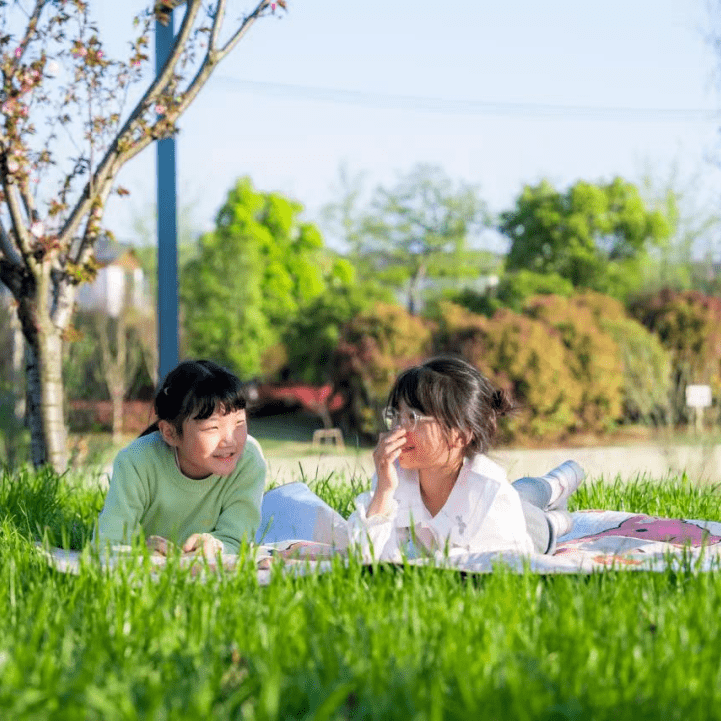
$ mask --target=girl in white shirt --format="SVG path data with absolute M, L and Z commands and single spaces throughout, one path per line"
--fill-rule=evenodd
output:
M 439 357 L 402 372 L 390 393 L 385 416 L 389 432 L 381 434 L 374 454 L 375 472 L 371 491 L 356 498 L 356 509 L 349 519 L 350 542 L 367 558 L 397 561 L 405 554 L 456 555 L 462 553 L 509 551 L 525 554 L 553 552 L 556 538 L 570 529 L 570 516 L 563 510 L 566 500 L 583 478 L 583 471 L 571 461 L 540 479 L 520 479 L 517 488 L 509 483 L 504 470 L 485 455 L 496 435 L 497 419 L 514 409 L 506 393 L 495 388 L 474 366 L 457 357 Z

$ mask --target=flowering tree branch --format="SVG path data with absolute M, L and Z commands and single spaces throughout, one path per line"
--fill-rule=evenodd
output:
M 32 270 L 36 270 L 37 264 L 34 256 L 29 233 L 26 224 L 23 219 L 21 205 L 15 185 L 11 183 L 3 176 L 3 188 L 5 197 L 5 201 L 11 220 L 13 228 L 15 240 L 19 249 L 23 264 Z M 15 253 L 7 257 L 8 260 L 17 259 L 19 254 Z
M 225 44 L 221 43 L 228 0 L 156 0 L 133 21 L 140 32 L 131 42 L 127 59 L 108 59 L 90 12 L 90 0 L 32 0 L 32 10 L 26 11 L 21 0 L 0 0 L 0 245 L 0 280 L 13 292 L 21 327 L 28 344 L 27 383 L 29 424 L 31 428 L 33 461 L 37 465 L 50 460 L 56 468 L 63 469 L 62 347 L 72 318 L 77 286 L 95 274 L 94 246 L 105 230 L 102 226 L 106 203 L 113 191 L 125 196 L 129 191 L 116 186 L 117 175 L 124 165 L 158 139 L 175 135 L 179 118 L 196 97 L 216 66 L 235 46 L 257 19 L 285 7 L 285 0 L 245 0 L 255 6 L 229 30 Z M 150 68 L 149 39 L 157 22 L 168 25 L 175 9 L 184 12 L 168 57 L 157 76 Z M 137 87 L 147 77 L 147 86 L 137 94 L 140 98 L 130 109 L 125 106 L 131 86 Z M 70 158 L 57 158 L 60 141 L 70 140 Z

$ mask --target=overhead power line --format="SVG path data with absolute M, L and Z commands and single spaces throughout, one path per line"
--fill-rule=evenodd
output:
M 419 96 L 381 93 L 238 79 L 220 75 L 218 79 L 238 91 L 259 95 L 337 104 L 347 104 L 371 108 L 476 115 L 499 116 L 519 118 L 571 118 L 588 120 L 721 123 L 721 111 L 699 108 L 660 108 L 614 107 L 502 102 L 426 97 Z

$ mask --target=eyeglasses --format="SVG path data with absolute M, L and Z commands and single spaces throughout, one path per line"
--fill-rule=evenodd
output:
M 419 422 L 424 421 L 431 421 L 436 419 L 434 417 L 422 415 L 413 410 L 401 413 L 395 408 L 387 408 L 383 416 L 386 427 L 390 430 L 402 426 L 411 431 L 415 430 Z

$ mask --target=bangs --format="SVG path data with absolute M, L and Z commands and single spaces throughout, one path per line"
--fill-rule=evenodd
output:
M 403 402 L 407 406 L 426 415 L 441 416 L 443 410 L 438 402 L 438 394 L 436 390 L 439 379 L 434 377 L 440 375 L 422 365 L 405 370 L 398 378 L 390 394 L 388 403 L 389 407 L 396 408 Z
M 389 396 L 388 407 L 397 409 L 402 402 L 409 408 L 418 411 L 422 414 L 434 417 L 447 431 L 454 427 L 465 428 L 467 424 L 453 401 L 452 380 L 446 375 L 424 365 L 413 367 L 403 372 L 398 378 Z
M 230 376 L 223 378 L 215 377 L 201 379 L 195 383 L 185 399 L 184 407 L 181 411 L 182 416 L 199 420 L 207 419 L 217 411 L 223 414 L 245 409 L 247 404 L 245 393 L 239 380 Z

